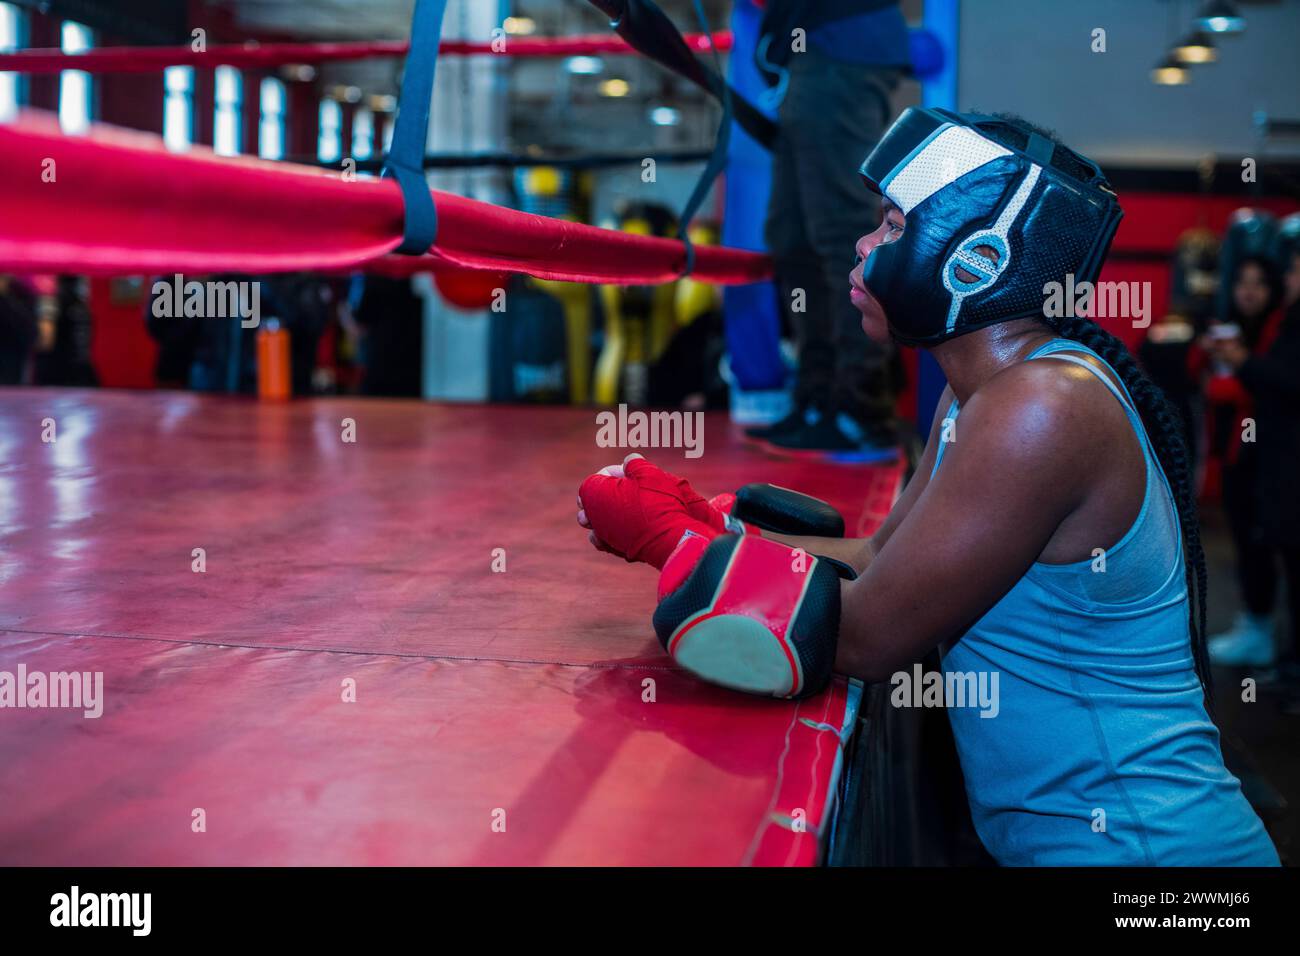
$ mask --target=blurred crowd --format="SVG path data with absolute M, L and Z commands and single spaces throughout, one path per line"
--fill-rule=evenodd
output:
M 92 386 L 98 383 L 91 359 L 92 320 L 87 306 L 83 280 L 73 276 L 45 277 L 29 279 L 0 274 L 0 385 L 30 384 L 72 386 Z
M 256 395 L 259 385 L 259 361 L 278 354 L 259 350 L 258 339 L 282 333 L 287 344 L 284 373 L 292 394 L 302 396 L 345 393 L 415 397 L 421 394 L 420 359 L 422 354 L 423 306 L 408 280 L 366 276 L 335 278 L 303 273 L 265 277 L 225 275 L 204 277 L 204 281 L 247 288 L 256 283 L 259 313 L 255 324 L 237 314 L 211 315 L 159 314 L 154 278 L 139 286 L 140 316 L 157 349 L 152 378 L 158 387 Z M 0 385 L 97 386 L 87 279 L 75 276 L 35 277 L 0 275 Z
M 1300 620 L 1300 401 L 1300 213 L 1279 221 L 1265 211 L 1247 208 L 1235 212 L 1221 241 L 1201 228 L 1185 235 L 1173 273 L 1174 308 L 1150 333 L 1139 348 L 1139 358 L 1183 412 L 1189 447 L 1196 449 L 1202 468 L 1202 498 L 1220 500 L 1233 546 L 1240 610 L 1232 627 L 1210 641 L 1211 660 L 1223 666 L 1268 667 L 1280 662 L 1291 679 L 1300 678 L 1296 658 Z M 1274 639 L 1275 610 L 1285 591 L 1289 606 L 1287 634 L 1280 647 Z

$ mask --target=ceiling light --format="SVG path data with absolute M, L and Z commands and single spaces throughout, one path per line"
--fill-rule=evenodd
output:
M 1180 63 L 1189 64 L 1197 64 L 1213 62 L 1217 59 L 1217 52 L 1209 35 L 1203 31 L 1195 30 L 1182 40 L 1173 50 L 1173 55 Z
M 650 115 L 650 120 L 652 124 L 659 126 L 676 126 L 680 124 L 681 118 L 680 111 L 674 108 L 665 106 L 660 106 L 651 110 Z
M 510 35 L 521 36 L 531 35 L 536 31 L 536 23 L 532 18 L 526 17 L 517 17 L 513 16 L 506 18 L 503 22 L 503 26 L 506 33 Z
M 598 74 L 603 71 L 603 62 L 599 57 L 587 56 L 573 56 L 567 60 L 565 66 L 570 73 L 584 75 Z
M 1196 26 L 1203 30 L 1215 33 L 1234 33 L 1241 32 L 1245 26 L 1245 20 L 1240 14 L 1235 5 L 1227 0 L 1212 0 L 1212 2 L 1206 3 L 1196 21 Z
M 1172 56 L 1169 56 L 1152 70 L 1151 78 L 1157 85 L 1182 85 L 1188 83 L 1190 78 L 1189 71 Z
M 602 82 L 598 88 L 600 95 L 608 97 L 625 97 L 630 91 L 630 85 L 626 80 L 619 78 L 611 78 Z

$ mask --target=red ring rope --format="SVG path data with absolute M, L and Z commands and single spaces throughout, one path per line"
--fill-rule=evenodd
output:
M 677 279 L 684 264 L 684 247 L 679 241 L 641 236 L 533 215 L 434 190 L 439 223 L 438 239 L 428 255 L 420 257 L 389 256 L 402 236 L 403 202 L 395 181 L 362 178 L 352 182 L 316 168 L 243 157 L 220 157 L 203 148 L 184 155 L 167 152 L 156 135 L 99 126 L 87 137 L 64 136 L 47 114 L 27 114 L 17 124 L 0 126 L 0 271 L 66 272 L 107 275 L 232 272 L 254 274 L 289 271 L 369 269 L 393 274 L 433 270 L 443 263 L 467 268 L 526 273 L 540 278 L 616 284 L 654 284 Z M 768 256 L 746 250 L 696 246 L 695 279 L 718 284 L 740 284 L 767 279 L 772 269 Z

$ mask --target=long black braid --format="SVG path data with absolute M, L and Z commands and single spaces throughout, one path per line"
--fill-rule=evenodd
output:
M 1060 337 L 1081 343 L 1107 362 L 1123 382 L 1132 397 L 1173 494 L 1181 530 L 1189 608 L 1189 635 L 1195 669 L 1203 688 L 1207 705 L 1212 709 L 1213 693 L 1206 641 L 1206 613 L 1207 573 L 1194 490 L 1194 461 L 1186 443 L 1183 418 L 1161 389 L 1147 377 L 1123 342 L 1089 319 L 1077 317 L 1052 318 L 1042 314 L 1039 319 Z M 998 113 L 992 122 L 979 124 L 984 134 L 1015 148 L 1024 150 L 1030 130 L 1054 142 L 1052 167 L 1086 181 L 1096 174 L 1053 133 L 1014 115 Z

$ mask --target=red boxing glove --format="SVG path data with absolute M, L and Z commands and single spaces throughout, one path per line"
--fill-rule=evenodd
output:
M 710 542 L 688 535 L 672 554 L 660 577 L 659 604 L 652 619 L 660 643 L 679 665 L 707 681 L 746 692 L 782 698 L 803 697 L 820 692 L 832 678 L 840 620 L 840 580 L 833 563 L 773 541 L 753 536 L 719 535 Z
M 622 478 L 598 473 L 590 476 L 580 486 L 579 498 L 589 526 L 599 540 L 629 561 L 641 561 L 661 569 L 686 532 L 693 532 L 709 540 L 727 531 L 727 515 L 694 491 L 686 480 L 666 472 L 638 456 L 625 461 Z

